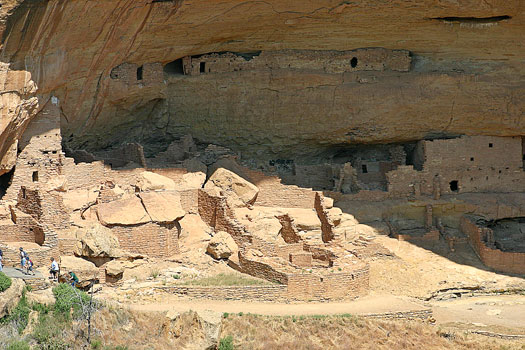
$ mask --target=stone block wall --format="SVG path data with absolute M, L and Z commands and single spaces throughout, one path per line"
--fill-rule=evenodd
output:
M 498 271 L 516 274 L 525 274 L 525 252 L 504 252 L 498 249 L 488 247 L 485 243 L 483 229 L 477 225 L 473 219 L 467 216 L 463 216 L 460 221 L 460 230 L 469 237 L 469 242 L 472 247 L 480 259 L 485 265 Z
M 367 294 L 369 287 L 369 272 L 368 266 L 352 272 L 324 274 L 323 275 L 311 274 L 294 274 L 288 275 L 288 294 L 290 298 L 301 300 L 345 299 L 349 298 L 353 298 Z
M 409 72 L 411 64 L 411 58 L 409 52 L 405 50 L 390 50 L 382 48 L 368 48 L 348 51 L 287 50 L 277 51 L 265 51 L 252 54 L 218 53 L 213 53 L 195 57 L 184 57 L 184 74 L 191 75 L 231 72 L 244 70 L 297 69 L 316 70 L 331 73 L 340 73 L 367 70 L 372 71 L 379 71 L 390 70 L 404 72 Z
M 312 253 L 306 252 L 291 252 L 289 255 L 289 259 L 290 263 L 296 266 L 306 268 L 312 267 L 313 261 L 312 257 Z
M 121 248 L 134 253 L 143 254 L 160 258 L 167 257 L 179 253 L 178 237 L 179 233 L 175 225 L 159 225 L 155 223 L 147 223 L 142 225 L 126 226 L 115 226 L 111 228 L 113 234 L 118 238 Z
M 424 170 L 435 171 L 450 168 L 457 169 L 493 167 L 500 169 L 519 169 L 523 167 L 522 158 L 522 142 L 521 137 L 470 136 L 463 136 L 459 138 L 445 140 L 423 141 L 419 141 L 424 143 L 424 152 L 425 162 L 423 166 Z

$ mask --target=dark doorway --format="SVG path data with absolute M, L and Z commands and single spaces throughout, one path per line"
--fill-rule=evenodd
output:
M 352 68 L 355 68 L 357 66 L 358 62 L 358 61 L 357 57 L 353 57 L 350 61 L 350 64 Z
M 180 58 L 165 65 L 164 68 L 164 73 L 172 75 L 184 75 L 183 62 L 182 58 Z
M 449 183 L 450 185 L 450 190 L 454 192 L 458 192 L 458 181 L 456 180 L 454 180 Z
M 34 182 L 38 182 L 39 180 L 39 176 L 38 171 L 34 171 L 32 174 L 32 181 Z
M 138 81 L 143 80 L 143 66 L 141 66 L 137 68 L 137 79 Z
M 10 171 L 0 176 L 0 199 L 4 196 L 11 183 L 14 172 L 15 171 L 14 168 Z
M 200 73 L 205 73 L 206 71 L 206 63 L 204 62 L 200 62 Z
M 362 167 L 362 173 L 368 173 L 367 165 L 363 164 Z

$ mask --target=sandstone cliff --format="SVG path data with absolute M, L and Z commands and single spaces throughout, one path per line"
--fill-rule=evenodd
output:
M 199 141 L 216 143 L 249 153 L 271 152 L 277 155 L 291 155 L 304 151 L 305 145 L 313 152 L 323 147 L 353 143 L 401 142 L 429 137 L 469 134 L 515 136 L 524 134 L 524 46 L 520 43 L 525 32 L 525 4 L 519 0 L 460 0 L 388 1 L 366 0 L 356 2 L 335 0 L 297 1 L 110 0 L 102 1 L 74 0 L 4 0 L 1 7 L 2 53 L 0 63 L 1 101 L 0 154 L 5 155 L 0 168 L 0 174 L 8 171 L 14 164 L 16 144 L 28 122 L 49 102 L 59 105 L 62 115 L 62 133 L 68 147 L 95 150 L 132 140 L 143 143 L 147 152 L 162 150 L 172 140 L 190 132 Z M 218 52 L 269 52 L 286 50 L 345 51 L 361 48 L 380 48 L 409 51 L 411 61 L 408 71 L 365 69 L 361 63 L 349 70 L 334 73 L 308 67 L 271 69 L 261 68 L 187 76 L 173 76 L 166 70 L 150 71 L 148 67 L 161 67 L 180 58 Z M 111 77 L 113 69 L 127 63 L 138 72 L 134 80 L 120 81 Z

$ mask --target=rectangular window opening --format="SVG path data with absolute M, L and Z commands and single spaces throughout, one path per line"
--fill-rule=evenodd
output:
M 39 176 L 38 171 L 34 171 L 32 174 L 32 181 L 34 182 L 38 182 L 39 180 Z
M 206 63 L 204 62 L 200 62 L 200 73 L 205 73 L 206 71 Z
M 367 165 L 365 164 L 363 164 L 362 167 L 362 173 L 368 173 Z
M 137 68 L 137 79 L 138 81 L 143 80 L 143 66 L 141 66 Z
M 489 143 L 489 148 L 493 148 L 493 143 Z

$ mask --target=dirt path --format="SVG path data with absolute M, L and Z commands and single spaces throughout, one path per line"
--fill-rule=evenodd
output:
M 240 313 L 238 312 L 277 316 L 288 315 L 312 315 L 345 314 L 345 313 L 358 315 L 382 313 L 396 312 L 417 311 L 423 310 L 428 308 L 421 304 L 412 301 L 407 298 L 388 296 L 367 296 L 351 302 L 317 303 L 299 303 L 295 304 L 228 301 L 200 300 L 174 300 L 164 303 L 142 304 L 133 304 L 128 306 L 133 310 L 146 311 L 166 311 L 173 310 L 181 312 L 192 310 L 198 311 L 211 310 L 219 312 Z
M 127 304 L 126 306 L 133 310 L 163 312 L 171 310 L 181 312 L 192 310 L 199 311 L 210 310 L 223 313 L 250 313 L 274 316 L 297 315 L 314 315 L 347 314 L 360 315 L 420 311 L 427 309 L 431 309 L 437 324 L 459 326 L 464 329 L 475 330 L 485 330 L 510 334 L 525 334 L 525 296 L 521 295 L 497 296 L 480 296 L 428 303 L 419 302 L 407 297 L 400 297 L 389 295 L 377 295 L 364 297 L 357 300 L 348 302 L 314 303 L 272 303 L 229 301 L 169 299 L 161 303 Z
M 461 323 L 468 324 L 469 328 L 473 328 L 483 330 L 511 329 L 514 334 L 525 334 L 525 295 L 502 295 L 500 296 L 483 296 L 467 298 L 463 298 L 446 301 L 434 302 L 432 307 L 434 316 L 437 322 L 441 324 Z

